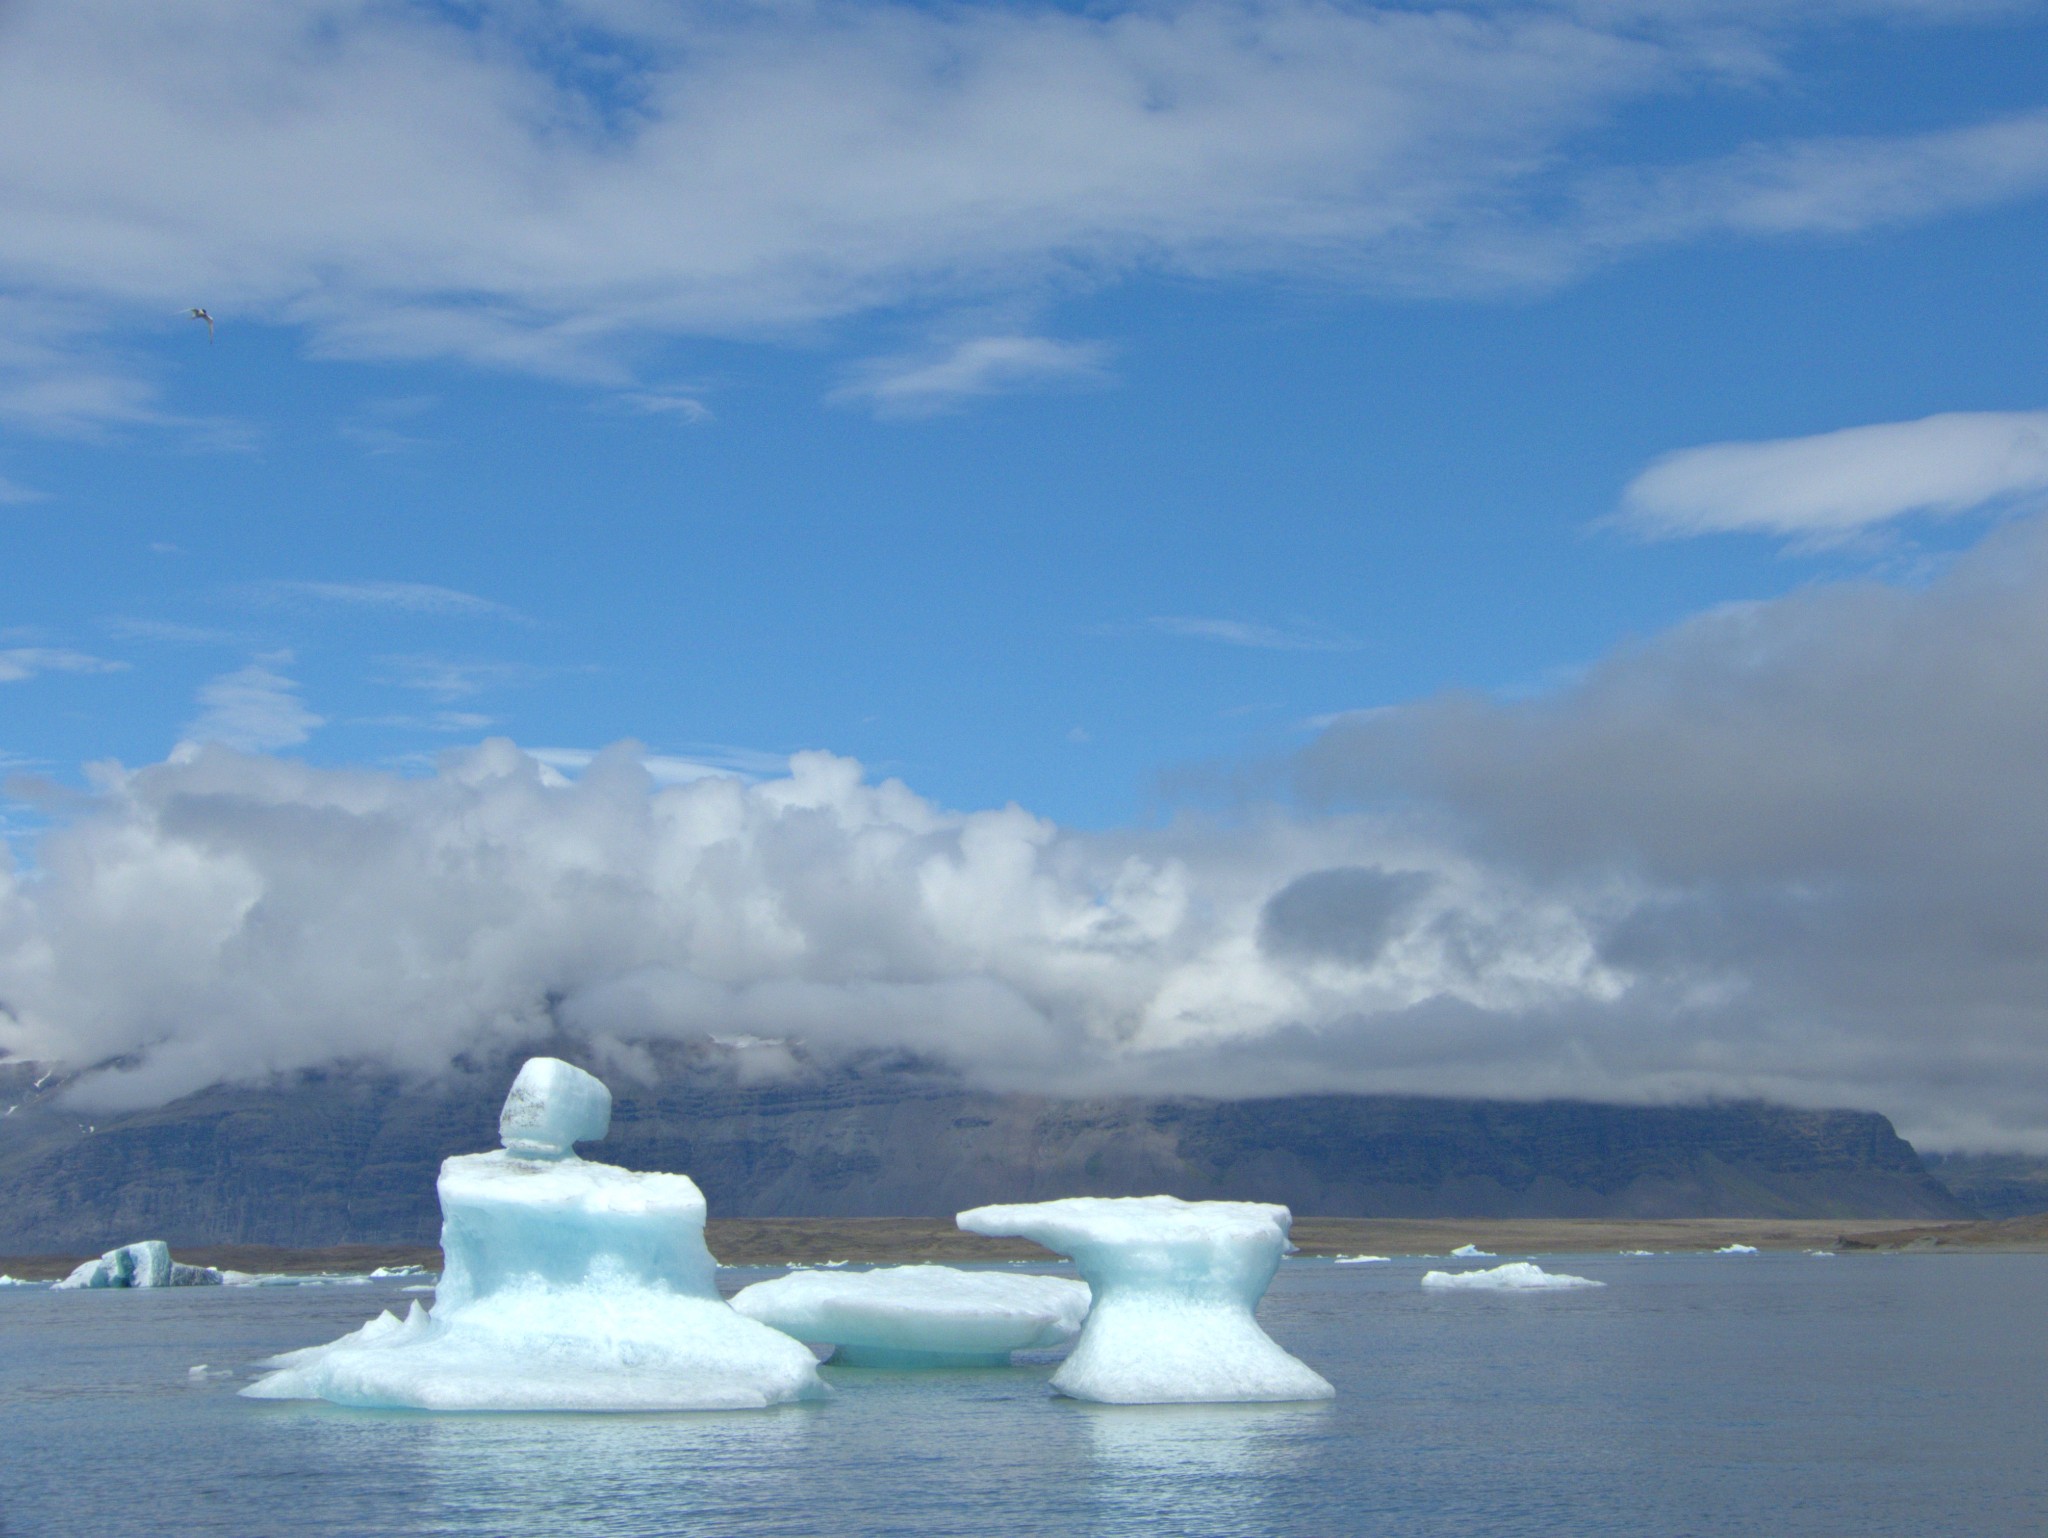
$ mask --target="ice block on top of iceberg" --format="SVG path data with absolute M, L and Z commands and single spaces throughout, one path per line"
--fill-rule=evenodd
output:
M 1284 1206 L 1234 1202 L 1186 1202 L 1166 1195 L 1140 1198 L 1076 1198 L 1033 1204 L 982 1207 L 958 1214 L 959 1227 L 974 1233 L 1028 1238 L 1073 1258 L 1092 1291 L 1093 1304 L 1077 1345 L 1051 1381 L 1054 1389 L 1071 1397 L 1108 1403 L 1155 1403 L 1312 1400 L 1333 1397 L 1332 1385 L 1269 1339 L 1252 1313 L 1287 1249 L 1291 1214 Z
M 1067 1278 L 967 1271 L 939 1265 L 916 1265 L 864 1271 L 800 1271 L 745 1287 L 731 1299 L 737 1311 L 803 1341 L 836 1346 L 834 1361 L 853 1366 L 1003 1366 L 1014 1351 L 1059 1347 L 1074 1339 L 1091 1304 L 1087 1285 Z
M 221 1284 L 224 1275 L 214 1268 L 175 1263 L 164 1240 L 146 1240 L 113 1249 L 93 1260 L 83 1262 L 63 1279 L 53 1284 L 52 1290 L 146 1288 Z
M 597 1079 L 556 1059 L 535 1059 L 522 1067 L 500 1123 L 505 1149 L 446 1159 L 439 1177 L 444 1265 L 432 1311 L 417 1310 L 403 1322 L 388 1315 L 339 1340 L 270 1359 L 274 1371 L 242 1391 L 255 1398 L 320 1398 L 344 1405 L 445 1410 L 661 1410 L 757 1408 L 823 1394 L 813 1355 L 798 1341 L 732 1311 L 715 1288 L 715 1263 L 704 1245 L 705 1200 L 686 1175 L 629 1171 L 577 1157 L 572 1145 L 608 1130 L 610 1095 Z

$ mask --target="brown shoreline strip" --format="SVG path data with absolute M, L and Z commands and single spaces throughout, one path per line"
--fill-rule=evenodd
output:
M 1417 1219 L 1297 1218 L 1292 1232 L 1302 1255 L 1445 1255 L 1463 1243 L 1503 1255 L 1715 1250 L 1732 1243 L 1772 1249 L 2048 1250 L 2048 1215 L 1999 1222 L 1900 1226 L 1896 1220 L 1713 1218 L 1655 1220 L 1442 1218 Z M 965 1234 L 946 1218 L 727 1218 L 707 1224 L 709 1248 L 726 1265 L 815 1264 L 833 1260 L 878 1264 L 1052 1259 L 1048 1252 L 1026 1241 Z M 270 1273 L 367 1272 L 375 1268 L 414 1265 L 438 1271 L 440 1251 L 433 1245 L 355 1244 L 311 1249 L 242 1245 L 173 1245 L 178 1260 L 225 1269 Z M 27 1280 L 57 1280 L 88 1255 L 0 1257 L 0 1273 Z M 134 1235 L 108 1239 L 107 1247 L 151 1236 Z

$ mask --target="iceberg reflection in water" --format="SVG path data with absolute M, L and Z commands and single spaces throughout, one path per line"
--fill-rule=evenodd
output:
M 1178 1530 L 1252 1534 L 1264 1530 L 1260 1522 L 1302 1498 L 1299 1482 L 1313 1455 L 1315 1441 L 1328 1435 L 1332 1414 L 1326 1403 L 1246 1404 L 1098 1405 L 1078 1401 L 1065 1408 L 1086 1427 L 1092 1474 L 1090 1485 L 1104 1529 L 1139 1532 L 1169 1512 Z

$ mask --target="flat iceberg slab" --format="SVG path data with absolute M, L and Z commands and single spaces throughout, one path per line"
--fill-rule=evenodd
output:
M 53 1284 L 51 1290 L 144 1288 L 219 1284 L 223 1281 L 223 1273 L 212 1268 L 175 1263 L 164 1240 L 148 1240 L 112 1249 L 96 1259 L 84 1262 L 63 1279 Z
M 1141 1198 L 1077 1198 L 1034 1204 L 982 1207 L 958 1214 L 958 1225 L 971 1233 L 1028 1238 L 1073 1258 L 1093 1293 L 1093 1305 L 1072 1354 L 1051 1379 L 1054 1389 L 1073 1398 L 1118 1404 L 1312 1400 L 1333 1397 L 1332 1385 L 1269 1339 L 1252 1314 L 1288 1247 L 1289 1211 L 1283 1206 L 1229 1202 L 1186 1202 L 1166 1195 Z
M 1569 1274 L 1544 1272 L 1541 1267 L 1529 1262 L 1512 1262 L 1485 1270 L 1461 1272 L 1428 1271 L 1420 1284 L 1430 1290 L 1532 1291 L 1541 1290 L 1563 1290 L 1604 1287 L 1606 1283 Z
M 271 1358 L 271 1373 L 241 1391 L 252 1398 L 324 1399 L 370 1409 L 620 1411 L 759 1408 L 824 1394 L 812 1355 L 800 1342 L 732 1311 L 715 1288 L 715 1264 L 704 1244 L 705 1201 L 685 1175 L 634 1172 L 592 1162 L 528 1136 L 539 1158 L 508 1149 L 447 1159 L 438 1180 L 445 1265 L 431 1312 L 415 1304 L 403 1321 L 388 1312 L 341 1340 Z M 592 1092 L 553 1069 L 537 1079 L 586 1109 L 567 1117 L 542 1103 L 515 1129 L 588 1127 Z
M 1012 1351 L 1061 1347 L 1075 1338 L 1090 1308 L 1090 1289 L 1082 1282 L 1055 1277 L 965 1271 L 940 1265 L 917 1265 L 862 1271 L 800 1271 L 745 1287 L 730 1300 L 736 1311 L 802 1341 L 834 1345 L 836 1362 L 859 1366 L 997 1366 L 1009 1364 Z

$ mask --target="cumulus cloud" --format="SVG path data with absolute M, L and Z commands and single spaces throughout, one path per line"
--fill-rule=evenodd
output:
M 875 310 L 947 310 L 1151 271 L 1211 278 L 1260 275 L 1402 289 L 1471 290 L 1554 282 L 1634 248 L 1715 233 L 1839 232 L 2037 193 L 2048 180 L 2047 119 L 2025 114 L 1928 133 L 1768 144 L 1695 163 L 1615 165 L 1617 114 L 1786 71 L 1808 33 L 1871 13 L 1920 13 L 1929 24 L 1997 7 L 1702 4 L 1331 5 L 1318 0 L 1216 0 L 1100 7 L 819 3 L 761 7 L 682 6 L 623 0 L 451 7 L 366 0 L 214 0 L 169 11 L 130 0 L 20 0 L 7 8 L 0 99 L 0 416 L 58 431 L 170 420 L 116 352 L 92 341 L 110 325 L 180 326 L 187 305 L 302 329 L 325 355 L 461 361 L 550 373 L 632 393 L 651 345 L 679 335 L 766 336 Z M 1009 336 L 878 369 L 848 387 L 876 404 L 933 401 L 1079 371 L 1077 344 Z
M 1668 454 L 1638 476 L 1624 492 L 1624 522 L 1652 538 L 1751 530 L 1821 544 L 1912 514 L 1952 515 L 2048 492 L 2048 411 L 1946 413 L 1914 421 L 1856 427 L 1814 436 L 1762 442 L 1716 444 Z
M 302 743 L 326 721 L 305 707 L 296 682 L 275 669 L 292 661 L 289 652 L 270 655 L 208 682 L 199 691 L 200 714 L 185 728 L 185 757 L 198 745 L 217 744 L 249 752 L 269 751 Z
M 91 1093 L 133 1102 L 272 1069 L 369 1056 L 428 1073 L 462 1050 L 528 1041 L 558 1027 L 624 1040 L 713 1034 L 799 1042 L 812 1054 L 907 1046 L 992 1083 L 1097 1088 L 1293 1022 L 1329 1021 L 1342 1009 L 1396 1013 L 1432 999 L 1493 1011 L 1609 994 L 1619 985 L 1569 905 L 1395 837 L 1366 819 L 1334 819 L 1309 832 L 1277 820 L 1257 834 L 1106 838 L 1064 831 L 1019 809 L 949 813 L 897 783 L 868 784 L 854 761 L 812 752 L 760 783 L 716 775 L 663 786 L 627 747 L 599 755 L 569 781 L 502 740 L 447 757 L 430 777 L 333 770 L 210 747 L 107 780 L 98 809 L 43 840 L 36 877 L 0 888 L 0 1045 L 84 1064 L 126 1057 Z M 1269 904 L 1293 880 L 1331 861 L 1362 869 L 1391 861 L 1426 872 L 1371 956 L 1293 939 L 1300 903 Z
M 2032 521 L 2002 529 L 1925 590 L 1857 581 L 1716 611 L 1604 660 L 1566 688 L 1526 701 L 1453 696 L 1337 722 L 1295 765 L 1298 786 L 1319 804 L 1408 808 L 1429 818 L 1448 844 L 1547 891 L 1606 890 L 1626 894 L 1598 935 L 1600 962 L 1632 980 L 1612 1005 L 1576 1010 L 1523 1038 L 1551 1043 L 1550 1067 L 1577 1062 L 1585 1090 L 1605 1083 L 1877 1106 L 1934 1143 L 2019 1142 L 2040 1150 L 2048 1081 L 2048 805 L 2039 794 L 2039 767 L 2048 753 L 2048 524 Z

